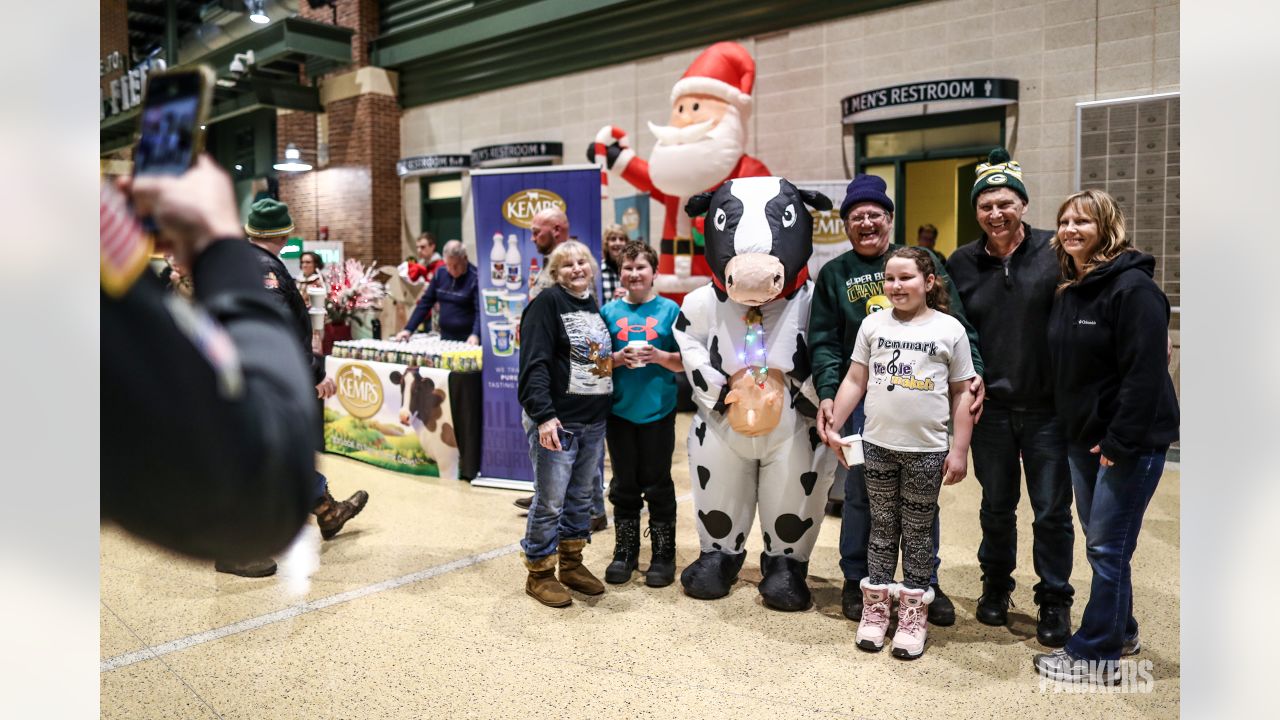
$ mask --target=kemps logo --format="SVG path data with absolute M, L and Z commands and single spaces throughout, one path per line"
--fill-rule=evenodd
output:
M 343 366 L 338 372 L 335 379 L 338 398 L 341 404 L 351 415 L 360 419 L 369 419 L 379 411 L 383 403 L 383 393 L 382 382 L 378 375 L 368 366 L 357 363 L 351 363 Z
M 811 208 L 810 213 L 813 219 L 813 235 L 812 240 L 814 245 L 833 244 L 845 245 L 848 241 L 845 231 L 844 224 L 839 215 L 839 211 L 835 209 L 826 211 L 812 210 Z
M 531 228 L 531 222 L 535 215 L 543 210 L 550 208 L 557 208 L 563 212 L 567 212 L 566 202 L 558 195 L 550 191 L 542 189 L 526 189 L 513 194 L 504 200 L 502 206 L 502 215 L 510 224 L 527 229 Z

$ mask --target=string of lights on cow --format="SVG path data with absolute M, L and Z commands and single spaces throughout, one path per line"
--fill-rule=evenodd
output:
M 744 343 L 744 349 L 739 354 L 739 360 L 744 366 L 749 367 L 749 372 L 759 388 L 764 389 L 768 373 L 768 369 L 766 358 L 766 339 L 762 312 L 757 306 L 748 309 L 743 319 L 747 327 Z

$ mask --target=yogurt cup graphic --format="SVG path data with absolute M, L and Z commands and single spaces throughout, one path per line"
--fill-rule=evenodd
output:
M 504 297 L 507 294 L 505 290 L 495 289 L 485 289 L 481 291 L 484 305 L 485 315 L 492 317 L 501 317 L 505 316 L 506 306 L 506 301 Z
M 495 322 L 487 324 L 493 351 L 496 356 L 511 356 L 515 349 L 515 324 L 508 322 Z
M 528 301 L 527 295 L 521 292 L 507 292 L 503 296 L 507 318 L 514 323 L 518 323 L 522 312 Z

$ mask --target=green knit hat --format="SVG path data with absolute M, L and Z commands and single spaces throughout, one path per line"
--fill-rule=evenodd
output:
M 1029 202 L 1028 194 L 1022 180 L 1022 170 L 1020 165 L 1012 159 L 1005 147 L 997 147 L 990 152 L 986 163 L 980 163 L 976 169 L 976 180 L 971 193 L 971 201 L 975 208 L 980 194 L 986 190 L 994 188 L 1007 187 L 1017 193 L 1025 202 Z
M 253 203 L 244 227 L 246 232 L 250 237 L 263 238 L 281 238 L 286 237 L 293 231 L 295 227 L 289 213 L 287 204 L 270 198 L 264 198 Z

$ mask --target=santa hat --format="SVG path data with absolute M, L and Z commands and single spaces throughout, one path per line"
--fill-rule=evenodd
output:
M 696 58 L 682 77 L 672 88 L 671 99 L 673 103 L 679 97 L 690 94 L 705 94 L 725 100 L 736 107 L 745 115 L 751 108 L 755 69 L 755 63 L 748 51 L 738 43 L 725 41 L 716 43 L 706 49 Z

